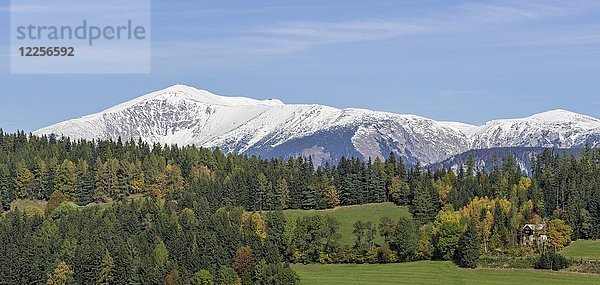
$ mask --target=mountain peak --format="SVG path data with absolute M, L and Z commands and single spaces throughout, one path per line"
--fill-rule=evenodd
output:
M 182 101 L 190 101 L 212 105 L 229 106 L 249 106 L 253 105 L 280 106 L 286 105 L 282 101 L 275 99 L 259 100 L 243 97 L 233 97 L 217 95 L 208 91 L 181 84 L 177 84 L 167 88 L 147 94 L 115 106 L 103 112 L 112 112 L 124 109 L 143 102 L 155 100 L 161 100 L 173 103 L 176 103 Z
M 405 115 L 358 109 L 340 109 L 319 105 L 291 104 L 287 105 L 278 100 L 259 100 L 242 97 L 227 97 L 181 84 L 177 84 L 134 99 L 102 112 L 63 122 L 35 131 L 35 135 L 50 134 L 64 135 L 74 139 L 140 139 L 153 143 L 218 147 L 223 150 L 272 157 L 296 155 L 310 156 L 317 161 L 328 161 L 353 156 L 366 158 L 385 157 L 392 151 L 408 162 L 430 164 L 471 149 L 483 149 L 501 147 L 546 147 L 567 148 L 580 147 L 585 145 L 600 146 L 600 120 L 561 109 L 548 111 L 524 118 L 496 120 L 480 127 L 456 122 L 440 122 L 414 115 Z
M 535 119 L 543 121 L 555 122 L 560 121 L 598 121 L 598 119 L 585 115 L 573 112 L 568 110 L 562 109 L 555 109 L 536 114 L 524 119 Z

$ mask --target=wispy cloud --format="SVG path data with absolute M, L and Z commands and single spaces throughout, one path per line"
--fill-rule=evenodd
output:
M 283 11 L 284 10 L 289 10 L 306 9 L 317 8 L 320 6 L 304 5 L 283 5 L 281 6 L 271 6 L 251 8 L 239 9 L 213 8 L 214 9 L 182 9 L 174 11 L 172 10 L 165 10 L 155 9 L 153 12 L 153 17 L 164 18 L 177 18 L 179 19 L 183 17 L 220 17 L 229 16 L 252 15 Z
M 240 36 L 210 40 L 179 42 L 157 43 L 153 44 L 153 56 L 166 57 L 172 56 L 173 50 L 177 50 L 176 54 L 197 55 L 211 55 L 211 57 L 221 57 L 274 56 L 287 54 L 301 51 L 321 45 L 331 44 L 381 40 L 416 34 L 431 32 L 434 26 L 429 23 L 414 23 L 395 20 L 365 20 L 361 21 L 335 22 L 302 22 L 286 23 L 270 27 L 261 27 L 248 29 Z
M 429 32 L 436 29 L 434 23 L 420 22 L 412 22 L 397 20 L 365 20 L 361 21 L 336 22 L 334 23 L 326 22 L 302 22 L 290 23 L 274 27 L 269 27 L 257 32 L 273 36 L 291 38 L 308 43 L 308 45 L 315 44 L 338 43 L 377 40 L 381 40 L 414 34 Z
M 467 19 L 487 23 L 512 23 L 533 20 L 540 20 L 555 17 L 559 17 L 571 15 L 579 12 L 584 11 L 592 6 L 598 6 L 597 2 L 582 0 L 573 0 L 565 1 L 555 0 L 545 1 L 523 0 L 513 0 L 509 1 L 492 1 L 485 3 L 475 3 L 460 5 L 458 9 L 462 10 Z
M 600 34 L 596 33 L 590 33 L 588 34 L 577 31 L 567 31 L 565 32 L 556 32 L 549 34 L 541 34 L 534 38 L 527 38 L 524 36 L 511 40 L 504 40 L 483 44 L 473 44 L 452 46 L 451 48 L 463 48 L 467 47 L 472 48 L 513 48 L 539 46 L 556 46 L 579 45 L 583 46 L 586 45 L 596 45 L 600 44 Z
M 411 18 L 357 18 L 344 21 L 299 21 L 274 23 L 267 26 L 252 26 L 237 28 L 235 33 L 196 41 L 155 43 L 153 55 L 164 58 L 172 57 L 176 49 L 176 54 L 189 56 L 194 55 L 209 57 L 215 60 L 219 58 L 232 58 L 271 57 L 301 52 L 317 47 L 335 44 L 349 44 L 363 42 L 389 40 L 411 37 L 430 41 L 439 38 L 462 36 L 489 40 L 471 40 L 457 41 L 454 47 L 451 42 L 447 42 L 446 48 L 512 47 L 538 45 L 596 44 L 600 40 L 598 34 L 587 30 L 546 30 L 542 33 L 532 34 L 526 30 L 511 30 L 502 26 L 514 24 L 526 24 L 530 22 L 553 20 L 555 18 L 568 17 L 600 8 L 600 2 L 585 0 L 551 0 L 545 1 L 523 0 L 493 0 L 485 2 L 460 4 Z M 259 13 L 266 12 L 270 9 L 282 9 L 286 7 L 269 7 L 257 9 L 242 10 L 237 13 Z M 502 28 L 505 32 L 498 39 L 490 32 L 490 28 Z M 203 10 L 189 13 L 236 13 L 230 10 L 207 11 Z

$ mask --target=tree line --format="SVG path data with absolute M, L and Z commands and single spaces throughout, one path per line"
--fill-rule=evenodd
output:
M 524 175 L 515 159 L 510 155 L 496 161 L 489 172 L 476 168 L 473 157 L 460 169 L 424 169 L 420 166 L 408 167 L 393 152 L 385 159 L 342 158 L 337 162 L 315 167 L 310 158 L 299 157 L 264 159 L 191 146 L 148 144 L 142 141 L 77 141 L 51 136 L 37 137 L 20 132 L 9 134 L 0 131 L 0 203 L 6 212 L 17 199 L 48 200 L 45 213 L 24 213 L 14 210 L 0 218 L 0 276 L 0 280 L 37 284 L 71 279 L 78 284 L 116 284 L 120 283 L 171 284 L 209 282 L 228 284 L 225 279 L 246 284 L 294 284 L 298 278 L 285 264 L 289 262 L 392 262 L 425 259 L 454 259 L 471 267 L 472 248 L 479 248 L 478 253 L 520 255 L 541 250 L 519 246 L 520 228 L 526 223 L 546 223 L 550 244 L 558 250 L 576 238 L 597 238 L 600 234 L 600 190 L 597 186 L 600 178 L 600 150 L 586 148 L 579 156 L 570 156 L 548 150 L 533 160 L 533 176 Z M 337 206 L 380 202 L 391 202 L 408 207 L 413 217 L 399 220 L 361 221 L 353 227 L 356 241 L 353 247 L 340 246 L 337 221 L 327 216 L 305 217 L 286 227 L 282 209 L 323 209 Z M 382 244 L 374 244 L 374 234 L 380 234 L 386 241 Z
M 20 198 L 47 200 L 54 191 L 59 191 L 78 205 L 116 201 L 121 201 L 133 195 L 148 195 L 160 198 L 194 187 L 203 190 L 211 203 L 223 206 L 241 206 L 250 211 L 290 209 L 323 209 L 343 205 L 388 202 L 409 206 L 418 224 L 431 222 L 444 205 L 451 205 L 455 209 L 462 209 L 476 198 L 509 201 L 514 213 L 523 212 L 525 219 L 531 219 L 533 214 L 543 218 L 554 217 L 566 220 L 574 229 L 574 238 L 598 238 L 600 234 L 600 190 L 597 186 L 600 175 L 600 150 L 587 148 L 576 157 L 547 150 L 533 160 L 533 176 L 524 175 L 514 157 L 509 155 L 496 161 L 489 172 L 476 168 L 472 158 L 459 170 L 441 169 L 423 169 L 418 165 L 407 168 L 401 159 L 392 153 L 385 159 L 364 160 L 343 157 L 337 162 L 315 167 L 311 159 L 302 157 L 278 158 L 266 160 L 256 156 L 246 156 L 191 146 L 181 147 L 130 141 L 72 141 L 67 138 L 37 137 L 20 132 L 8 134 L 0 131 L 0 204 L 7 211 L 13 201 Z

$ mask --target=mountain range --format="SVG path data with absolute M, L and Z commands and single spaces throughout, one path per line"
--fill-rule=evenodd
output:
M 277 99 L 259 100 L 242 97 L 228 97 L 182 85 L 176 85 L 165 89 L 145 95 L 98 113 L 62 122 L 34 131 L 35 135 L 61 135 L 76 139 L 139 139 L 151 143 L 190 145 L 219 148 L 236 153 L 260 155 L 265 158 L 296 155 L 311 156 L 317 164 L 347 156 L 365 158 L 386 157 L 391 151 L 404 158 L 407 163 L 429 165 L 444 162 L 463 153 L 475 150 L 506 148 L 556 148 L 567 149 L 580 148 L 586 145 L 596 147 L 600 145 L 600 119 L 559 109 L 533 115 L 525 118 L 494 120 L 480 126 L 454 122 L 437 121 L 416 115 L 407 115 L 351 108 L 341 109 L 315 104 L 286 104 Z

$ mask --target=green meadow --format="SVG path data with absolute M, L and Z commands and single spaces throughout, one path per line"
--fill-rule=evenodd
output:
M 343 264 L 323 265 L 319 264 L 301 265 L 291 265 L 300 277 L 302 285 L 371 285 L 394 284 L 430 284 L 434 285 L 443 284 L 519 284 L 535 285 L 564 284 L 600 284 L 600 275 L 538 270 L 477 269 L 462 269 L 447 261 L 421 261 L 416 262 L 389 264 Z
M 369 204 L 339 207 L 333 209 L 321 210 L 289 210 L 283 211 L 286 217 L 289 225 L 293 225 L 294 221 L 300 217 L 319 214 L 333 216 L 340 224 L 339 233 L 341 236 L 341 243 L 345 245 L 351 245 L 354 243 L 353 226 L 355 222 L 360 220 L 365 221 L 372 221 L 376 227 L 377 226 L 381 218 L 387 216 L 396 222 L 402 215 L 410 215 L 410 214 L 407 208 L 398 206 L 392 203 L 383 203 L 379 204 Z M 383 238 L 377 233 L 375 242 L 380 244 L 383 243 Z
M 563 249 L 561 252 L 564 256 L 577 259 L 600 260 L 600 240 L 578 240 L 571 243 L 571 245 Z

